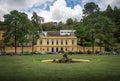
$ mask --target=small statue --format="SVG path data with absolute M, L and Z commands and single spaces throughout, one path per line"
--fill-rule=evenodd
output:
M 63 57 L 65 57 L 67 59 L 68 58 L 66 53 L 65 55 L 64 53 Z
M 67 63 L 72 61 L 72 59 L 69 59 L 67 56 L 67 54 L 63 54 L 63 58 L 59 60 L 59 63 Z
M 72 59 L 68 58 L 67 54 L 63 54 L 63 57 L 62 58 L 57 60 L 58 59 L 53 59 L 52 63 L 53 62 L 60 63 L 68 63 L 72 62 Z

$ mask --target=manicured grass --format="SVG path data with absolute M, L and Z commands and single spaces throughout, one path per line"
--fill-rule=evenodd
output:
M 91 61 L 88 63 L 83 62 L 79 63 L 41 63 L 41 60 L 48 59 L 57 59 L 62 58 L 62 55 L 25 55 L 21 56 L 0 56 L 0 81 L 120 81 L 120 55 L 69 55 L 70 58 L 77 58 L 84 59 L 88 59 Z

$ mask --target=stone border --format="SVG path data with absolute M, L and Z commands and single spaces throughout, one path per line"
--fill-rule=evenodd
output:
M 72 59 L 72 62 L 70 63 L 79 62 L 90 62 L 90 60 L 82 59 Z M 54 59 L 49 59 L 47 60 L 42 60 L 41 62 L 47 63 L 45 62 L 51 63 L 59 63 L 58 60 L 60 59 L 56 59 L 55 58 L 56 62 L 54 62 Z

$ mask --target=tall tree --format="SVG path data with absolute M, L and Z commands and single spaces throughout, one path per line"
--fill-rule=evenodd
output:
M 94 54 L 94 29 L 90 21 L 90 24 L 89 21 L 93 20 L 91 18 L 98 16 L 95 14 L 97 13 L 98 14 L 99 13 L 99 9 L 100 9 L 98 5 L 93 2 L 90 2 L 86 4 L 85 3 L 83 11 L 84 15 L 83 18 L 83 22 L 84 26 L 86 26 L 89 30 L 89 32 L 87 32 L 88 35 L 91 35 L 92 45 L 92 51 Z M 91 36 L 87 36 L 89 37 Z
M 73 19 L 72 18 L 68 18 L 66 21 L 67 25 L 69 25 L 73 24 Z
M 84 7 L 83 12 L 85 16 L 85 17 L 92 14 L 92 13 L 97 12 L 98 12 L 100 8 L 99 9 L 98 5 L 93 2 L 90 2 L 84 5 Z
M 38 16 L 36 12 L 33 12 L 33 14 L 31 18 L 32 22 L 31 35 L 32 33 L 32 53 L 34 50 L 34 46 L 35 42 L 39 37 L 40 31 L 43 31 L 41 24 L 41 22 L 44 22 L 44 18 L 39 16 Z
M 111 17 L 112 19 L 113 15 L 113 10 L 109 4 L 106 9 L 105 15 L 108 17 Z
M 117 8 L 117 6 L 115 6 L 113 12 L 113 18 L 112 18 L 115 23 L 117 29 L 114 33 L 114 35 L 117 39 L 117 42 L 120 43 L 120 14 L 119 16 L 120 12 L 120 9 Z
M 94 32 L 95 33 L 93 38 L 96 38 L 100 40 L 100 49 L 101 51 L 102 42 L 106 45 L 104 46 L 108 46 L 108 47 L 112 45 L 114 41 L 114 39 L 113 34 L 116 29 L 114 24 L 115 23 L 111 21 L 108 17 L 100 15 L 98 15 L 98 16 L 93 18 L 89 18 L 88 22 L 87 20 L 87 25 L 90 24 L 91 24 L 91 25 L 94 30 L 91 32 Z
M 25 31 L 26 33 L 28 29 L 27 21 L 28 23 L 29 20 L 27 16 L 27 14 L 20 12 L 16 11 L 18 10 L 14 10 L 9 13 L 11 14 L 8 14 L 4 15 L 4 22 L 7 26 L 6 32 L 4 37 L 5 39 L 3 40 L 7 43 L 8 41 L 10 43 L 11 41 L 11 45 L 15 47 L 15 55 L 17 52 L 17 44 L 19 43 L 19 39 L 24 36 L 20 34 L 25 34 L 23 35 L 27 34 L 23 32 Z M 24 31 L 21 30 L 24 28 Z

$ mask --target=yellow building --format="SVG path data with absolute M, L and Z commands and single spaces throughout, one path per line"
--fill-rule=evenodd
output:
M 68 52 L 77 52 L 78 48 L 77 50 L 77 37 L 73 35 L 73 32 L 75 31 L 69 30 L 61 30 L 59 31 L 51 31 L 43 32 L 43 34 L 41 34 L 39 39 L 37 40 L 36 51 L 39 52 L 55 52 L 56 53 L 61 51 Z
M 0 30 L 0 41 L 4 40 L 3 39 L 4 30 L 3 32 L 3 30 Z
M 43 32 L 40 34 L 40 38 L 37 40 L 37 44 L 35 45 L 34 46 L 34 51 L 37 52 L 43 52 L 41 53 L 50 52 L 54 53 L 63 52 L 83 52 L 92 51 L 92 47 L 84 47 L 84 48 L 81 46 L 77 45 L 77 38 L 74 34 L 75 30 L 62 30 L 58 31 L 49 31 Z M 3 37 L 4 31 L 0 31 L 0 51 L 1 50 L 4 48 L 1 46 L 2 44 Z M 5 50 L 5 52 L 13 52 L 15 51 L 14 47 L 7 47 L 3 50 Z M 25 47 L 24 48 L 24 52 L 32 52 L 32 48 L 31 46 L 27 47 L 29 46 Z M 94 47 L 94 52 L 98 51 L 98 52 L 100 51 L 100 47 Z M 21 52 L 22 47 L 17 47 L 17 52 Z M 101 49 L 101 52 L 104 52 L 105 48 L 103 46 Z
M 2 30 L 0 30 L 0 51 L 2 51 L 3 46 L 2 42 L 3 44 L 3 37 L 4 31 Z

